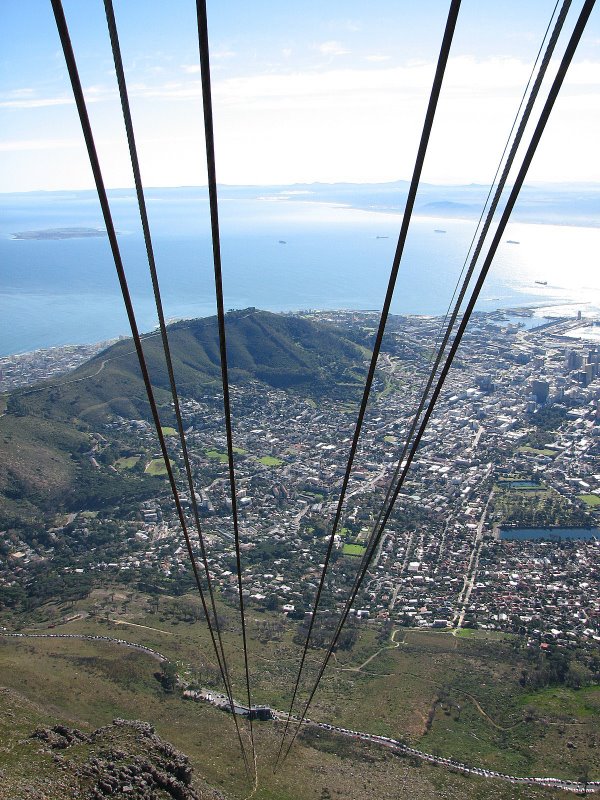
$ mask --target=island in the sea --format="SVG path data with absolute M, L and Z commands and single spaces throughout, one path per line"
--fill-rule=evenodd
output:
M 38 230 L 32 230 L 19 232 L 12 234 L 14 239 L 25 240 L 59 240 L 77 238 L 82 238 L 105 237 L 107 234 L 105 230 L 93 228 L 81 227 L 72 227 L 68 228 L 57 228 Z

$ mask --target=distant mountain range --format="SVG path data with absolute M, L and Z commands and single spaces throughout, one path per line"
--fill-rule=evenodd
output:
M 409 187 L 409 181 L 400 180 L 386 183 L 316 183 L 264 186 L 243 186 L 219 185 L 219 197 L 224 200 L 267 198 L 285 200 L 301 200 L 343 204 L 366 210 L 399 213 L 404 209 Z M 600 183 L 549 183 L 545 184 L 525 184 L 511 218 L 520 222 L 597 227 L 600 223 Z M 415 215 L 451 218 L 477 218 L 481 212 L 490 187 L 483 184 L 453 185 L 440 185 L 421 183 L 415 206 Z M 207 187 L 150 187 L 145 190 L 148 199 L 168 197 L 172 199 L 207 197 Z M 41 192 L 5 194 L 0 195 L 0 204 L 38 196 L 45 199 L 52 197 L 73 199 L 77 196 L 96 196 L 92 190 L 85 192 Z M 114 198 L 133 197 L 133 189 L 112 189 L 109 194 Z
M 600 184 L 546 184 L 524 185 L 511 219 L 519 222 L 572 225 L 577 226 L 600 226 Z M 231 197 L 276 196 L 325 202 L 336 202 L 367 210 L 391 212 L 402 212 L 405 206 L 409 187 L 409 181 L 400 180 L 395 182 L 374 184 L 325 184 L 321 183 L 299 184 L 287 187 L 221 187 L 220 193 L 223 198 Z M 476 218 L 480 215 L 490 187 L 480 184 L 458 185 L 438 185 L 421 183 L 413 212 L 418 216 L 454 218 Z

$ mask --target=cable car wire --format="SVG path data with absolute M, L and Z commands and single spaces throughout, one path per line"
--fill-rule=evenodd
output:
M 451 0 L 450 6 L 420 140 L 400 231 L 398 242 L 392 265 L 389 280 L 362 398 L 335 515 L 309 625 L 298 670 L 289 710 L 281 742 L 274 767 L 276 769 L 281 755 L 298 691 L 323 588 L 337 530 L 340 520 L 349 480 L 360 436 L 391 304 L 417 192 L 443 80 L 460 6 L 460 0 Z
M 147 366 L 135 315 L 105 186 L 99 161 L 72 45 L 61 0 L 51 0 L 54 15 L 69 76 L 92 171 L 121 291 L 152 416 L 175 504 L 177 513 L 183 532 L 195 580 L 204 608 L 208 611 L 190 538 L 164 436 L 162 430 L 160 418 Z M 245 764 L 247 765 L 247 759 L 240 735 L 240 743 Z M 215 643 L 215 650 L 218 659 L 218 651 Z
M 516 112 L 500 158 L 494 176 L 492 180 L 465 258 L 446 311 L 435 339 L 434 347 L 430 355 L 427 366 L 429 371 L 434 358 L 434 353 L 438 352 L 442 336 L 463 276 L 467 267 L 474 246 L 476 241 L 499 175 L 522 109 L 528 94 L 529 88 L 534 78 L 539 60 L 559 5 L 560 0 L 556 0 L 556 2 L 536 56 L 526 85 Z M 423 391 L 427 378 L 423 378 L 418 395 Z M 407 417 L 412 418 L 416 412 L 412 411 Z
M 449 339 L 469 284 L 477 260 L 514 160 L 519 145 L 548 65 L 572 0 L 563 0 L 563 5 L 547 47 L 540 69 L 507 159 L 491 205 L 486 216 L 486 210 L 506 154 L 511 144 L 512 135 L 515 128 L 545 42 L 560 1 L 557 0 L 547 27 L 515 116 L 477 225 L 445 316 L 441 327 L 446 326 L 446 331 L 441 340 L 436 341 L 435 350 L 437 354 L 434 361 L 432 353 L 429 363 L 429 373 L 420 386 L 421 398 L 415 411 L 410 414 L 413 421 L 378 515 L 367 540 L 367 545 L 356 575 L 354 585 L 342 616 L 344 621 L 358 591 L 357 586 L 365 563 L 370 562 L 374 549 L 370 545 L 379 526 L 397 479 L 438 368 Z M 478 241 L 478 246 L 470 264 L 470 268 L 461 284 L 461 279 L 464 273 L 485 215 L 486 221 Z M 452 304 L 460 286 L 459 296 L 451 313 Z M 333 637 L 338 638 L 342 627 L 339 625 Z
M 437 343 L 437 354 L 429 372 L 428 378 L 423 382 L 421 397 L 402 451 L 393 475 L 389 483 L 386 495 L 367 541 L 370 542 L 378 528 L 398 477 L 429 393 L 449 340 L 487 235 L 492 222 L 523 136 L 557 42 L 571 4 L 571 0 L 564 0 L 547 46 L 541 64 L 512 144 L 510 140 L 524 100 L 524 95 L 518 110 L 488 195 L 489 200 L 505 155 L 510 145 L 510 150 L 493 198 L 489 208 L 471 260 L 441 342 Z M 480 227 L 479 222 L 458 280 L 462 277 Z M 371 560 L 369 543 L 357 572 L 356 581 L 361 573 L 365 560 Z M 532 72 L 525 91 L 531 82 Z M 540 50 L 534 66 L 538 61 Z M 452 299 L 457 295 L 455 290 Z M 354 600 L 355 591 L 351 596 Z M 549 29 L 548 25 L 544 39 Z M 444 323 L 448 317 L 448 311 Z M 483 211 L 480 222 L 483 218 Z
M 216 298 L 223 397 L 227 445 L 229 480 L 230 484 L 236 560 L 237 579 L 247 695 L 249 730 L 254 764 L 255 786 L 258 780 L 253 725 L 253 717 L 247 639 L 241 567 L 241 562 L 233 440 L 229 386 L 225 316 L 222 277 L 222 273 L 215 154 L 207 13 L 205 0 L 196 0 L 202 95 L 210 212 Z
M 214 627 L 202 595 L 202 603 L 213 645 L 219 665 L 230 707 L 247 766 L 247 760 L 240 733 L 237 716 L 234 712 L 234 703 L 231 684 L 207 557 L 205 543 L 200 521 L 194 483 L 171 354 L 154 254 L 149 222 L 133 125 L 116 22 L 112 0 L 104 0 L 105 10 L 130 156 L 141 222 L 157 312 L 161 337 L 180 442 L 195 525 L 198 537 L 213 617 Z
M 564 54 L 529 144 L 487 254 L 445 362 L 416 437 L 412 446 L 390 504 L 384 515 L 378 534 L 371 548 L 371 556 L 382 535 L 404 480 L 426 428 L 476 303 L 521 189 L 569 67 L 596 0 L 585 0 L 584 4 L 565 50 Z M 332 641 L 328 648 L 317 677 L 284 757 L 287 757 L 304 720 L 337 641 Z M 363 571 L 364 577 L 368 563 Z

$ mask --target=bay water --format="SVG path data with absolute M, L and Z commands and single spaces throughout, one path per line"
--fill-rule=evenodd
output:
M 401 214 L 359 209 L 339 204 L 307 201 L 288 196 L 279 198 L 257 194 L 253 197 L 225 196 L 220 203 L 223 272 L 226 308 L 254 307 L 274 311 L 313 309 L 381 309 L 402 218 Z M 64 228 L 104 228 L 98 202 L 93 192 L 0 195 L 0 356 L 66 344 L 93 342 L 130 334 L 107 238 L 14 239 L 15 232 Z M 516 223 L 508 227 L 477 308 L 486 311 L 526 306 L 560 306 L 559 312 L 573 315 L 579 307 L 592 314 L 600 308 L 600 229 Z M 149 190 L 148 206 L 166 318 L 198 317 L 215 313 L 208 201 L 201 190 Z M 416 217 L 412 221 L 392 306 L 393 313 L 435 315 L 445 313 L 475 230 L 475 221 Z M 111 194 L 112 211 L 141 331 L 152 330 L 157 320 L 134 192 L 122 190 Z

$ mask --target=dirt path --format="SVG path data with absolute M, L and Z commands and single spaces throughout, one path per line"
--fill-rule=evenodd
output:
M 390 639 L 392 643 L 391 645 L 387 645 L 379 649 L 358 666 L 352 667 L 344 666 L 332 667 L 341 671 L 362 672 L 365 667 L 376 657 L 386 650 L 395 649 L 405 642 L 405 638 L 400 642 L 396 642 L 395 635 L 401 630 L 397 628 L 393 630 Z M 335 653 L 332 653 L 336 662 L 340 663 Z M 370 674 L 379 674 L 377 673 L 367 673 Z
M 114 624 L 131 626 L 150 630 L 173 636 L 174 635 L 172 632 L 168 632 L 163 630 L 148 626 L 134 623 L 121 620 L 111 620 Z

